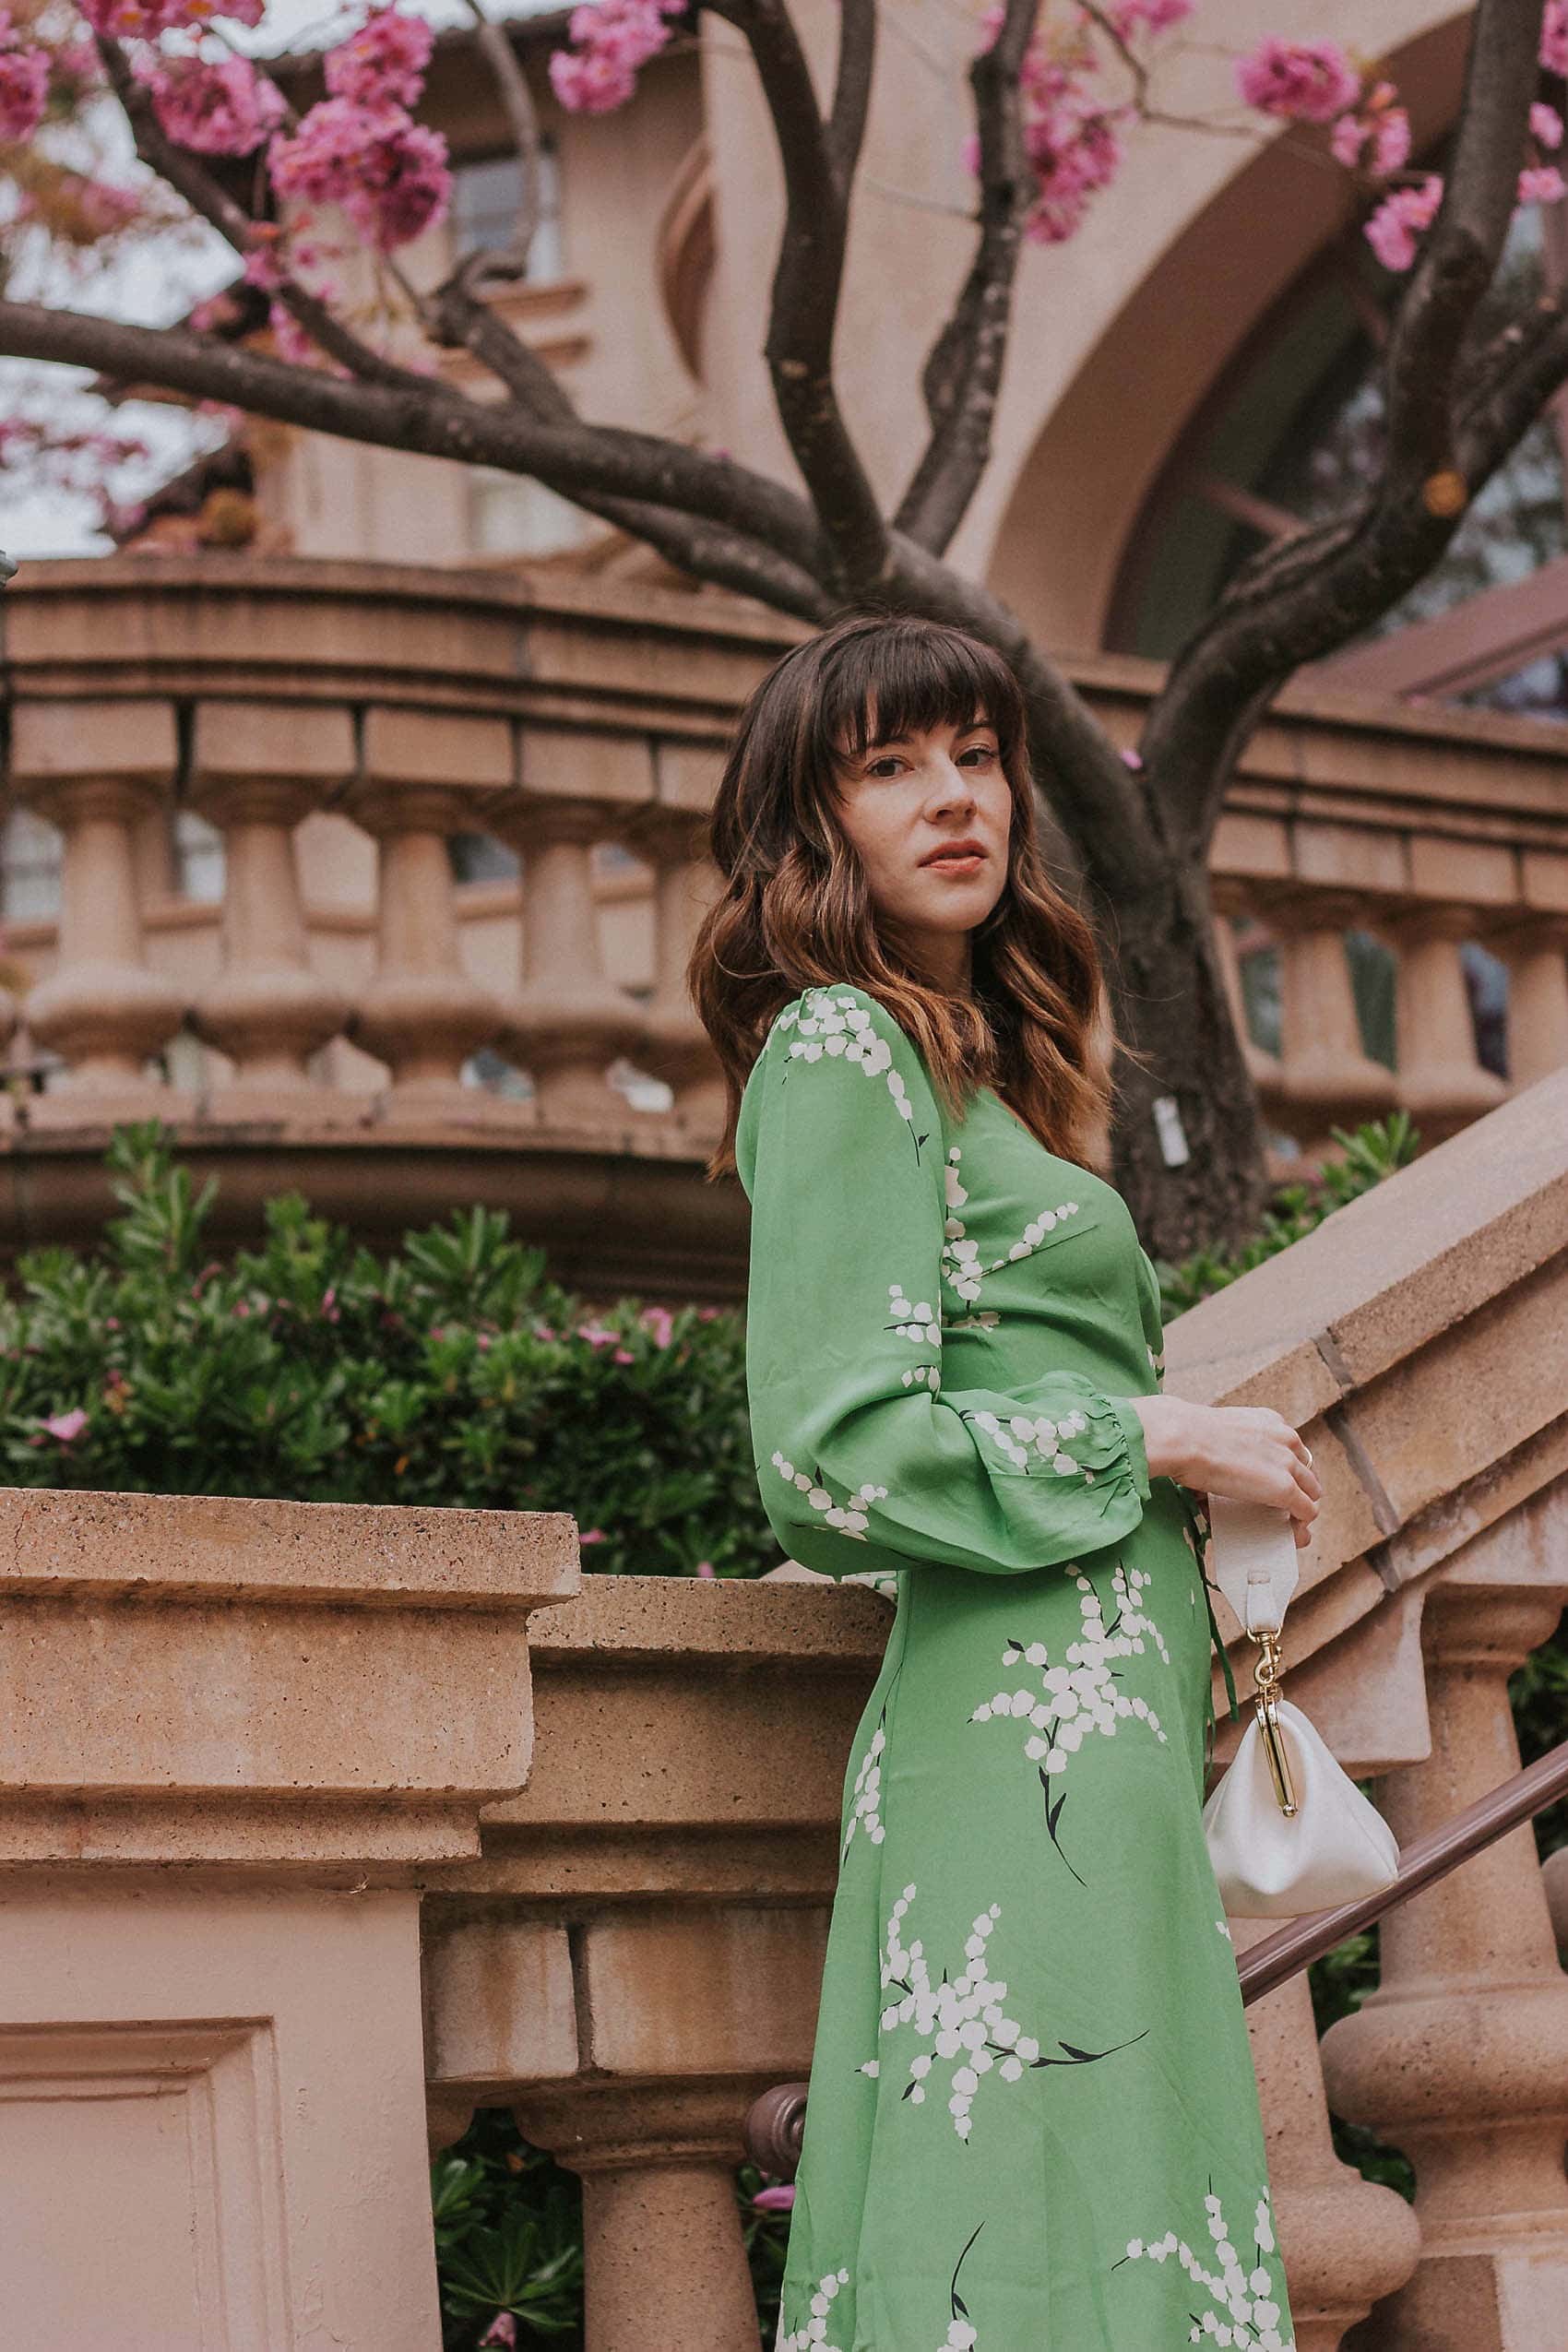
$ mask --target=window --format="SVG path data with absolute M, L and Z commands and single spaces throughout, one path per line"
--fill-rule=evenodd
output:
M 53 920 L 58 916 L 61 900 L 62 837 L 57 828 L 24 807 L 13 809 L 0 828 L 0 914 L 8 921 Z
M 499 249 L 511 242 L 517 215 L 521 174 L 516 155 L 456 164 L 453 174 L 452 238 L 459 255 L 476 249 Z M 544 282 L 561 276 L 564 269 L 558 160 L 552 143 L 541 141 L 539 155 L 539 217 L 529 257 L 529 279 Z

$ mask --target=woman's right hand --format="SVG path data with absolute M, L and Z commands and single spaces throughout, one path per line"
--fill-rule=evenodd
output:
M 1150 1477 L 1168 1476 L 1194 1490 L 1271 1506 L 1290 1514 L 1297 1547 L 1307 1545 L 1322 1491 L 1307 1446 L 1291 1424 L 1270 1408 L 1205 1407 L 1170 1395 L 1157 1394 L 1130 1399 L 1143 1425 Z

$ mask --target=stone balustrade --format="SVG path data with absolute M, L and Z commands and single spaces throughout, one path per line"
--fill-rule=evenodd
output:
M 742 1207 L 700 1177 L 723 1110 L 721 1079 L 683 989 L 685 955 L 714 879 L 703 831 L 738 702 L 792 633 L 742 604 L 519 576 L 217 557 L 30 565 L 6 593 L 9 802 L 59 832 L 59 914 L 11 915 L 5 932 L 18 1019 L 0 1140 L 14 1182 L 0 1186 L 0 1238 L 81 1238 L 106 1206 L 95 1161 L 113 1121 L 157 1111 L 177 1128 L 195 1165 L 228 1176 L 226 1212 L 240 1220 L 280 1182 L 307 1182 L 323 1209 L 389 1234 L 455 1192 L 514 1210 L 571 1279 L 722 1299 L 744 1281 Z M 1435 1141 L 1568 1060 L 1568 799 L 1555 729 L 1510 717 L 1296 693 L 1259 730 L 1234 779 L 1212 856 L 1217 950 L 1281 1151 L 1321 1146 L 1332 1126 L 1404 1106 Z M 1118 741 L 1134 741 L 1158 670 L 1110 656 L 1072 667 Z M 215 898 L 180 890 L 177 827 L 213 827 Z M 1480 1045 L 1470 977 L 1483 946 L 1508 1003 Z

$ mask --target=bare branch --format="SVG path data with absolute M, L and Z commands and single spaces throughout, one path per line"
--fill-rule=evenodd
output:
M 896 527 L 935 553 L 944 551 L 962 519 L 991 456 L 992 422 L 1007 348 L 1013 293 L 1028 199 L 1028 166 L 1023 144 L 1020 72 L 1038 21 L 1039 0 L 1008 0 L 997 42 L 975 56 L 970 67 L 980 145 L 979 239 L 968 279 L 927 360 L 922 384 L 932 434 L 897 512 Z
M 484 282 L 521 280 L 526 275 L 540 210 L 540 139 L 537 113 L 529 83 L 505 30 L 487 17 L 480 0 L 465 0 L 476 28 L 478 43 L 489 65 L 510 127 L 520 174 L 518 214 L 509 244 L 500 251 L 479 249 L 459 259 L 457 275 L 465 291 L 477 294 Z
M 786 217 L 775 277 L 766 355 L 779 418 L 833 552 L 836 580 L 847 595 L 875 595 L 887 557 L 886 526 L 839 408 L 831 355 L 843 276 L 849 185 L 823 122 L 809 69 L 784 0 L 713 0 L 714 11 L 736 27 L 750 47 L 773 123 L 785 180 Z M 861 57 L 868 29 L 857 15 L 852 56 Z M 857 101 L 846 94 L 843 123 L 848 138 Z M 852 72 L 845 78 L 847 94 L 855 87 Z
M 1464 359 L 1476 308 L 1494 277 L 1514 208 L 1529 105 L 1536 89 L 1538 18 L 1517 0 L 1478 0 L 1453 164 L 1442 206 L 1394 325 L 1384 365 L 1386 458 L 1383 475 L 1360 510 L 1320 527 L 1316 547 L 1289 542 L 1227 596 L 1172 665 L 1146 727 L 1142 749 L 1180 815 L 1182 849 L 1206 847 L 1221 807 L 1235 746 L 1294 669 L 1338 647 L 1390 608 L 1431 568 L 1457 529 L 1477 484 L 1464 464 Z
M 467 283 L 461 269 L 428 298 L 428 329 L 438 342 L 449 348 L 465 348 L 507 387 L 529 412 L 545 422 L 566 422 L 576 418 L 576 408 L 550 366 Z
M 415 376 L 408 386 L 367 384 L 305 368 L 179 328 L 152 328 L 43 305 L 0 301 L 0 354 L 89 367 L 129 381 L 152 383 L 339 437 L 533 476 L 569 499 L 599 496 L 628 499 L 702 519 L 764 546 L 809 579 L 821 578 L 829 552 L 802 501 L 778 484 L 676 443 L 612 427 L 539 421 L 508 403 L 480 403 Z
M 841 0 L 839 43 L 835 90 L 826 138 L 842 187 L 847 191 L 852 182 L 862 146 L 872 89 L 877 29 L 877 0 Z

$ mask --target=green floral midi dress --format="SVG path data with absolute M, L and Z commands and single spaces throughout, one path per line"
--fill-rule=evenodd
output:
M 770 1524 L 795 1559 L 838 1578 L 856 1574 L 897 1596 L 885 1658 L 854 1738 L 840 1818 L 839 1854 L 777 2352 L 1160 2352 L 1192 2343 L 1291 2352 L 1291 2329 L 1235 1959 L 1201 1824 L 1214 1627 L 1189 1497 L 1170 1479 L 1150 1479 L 1134 1397 L 1159 1385 L 1158 1287 L 1121 1195 L 1090 1172 L 1049 1154 L 989 1088 L 944 1120 L 916 1048 L 875 998 L 837 984 L 808 991 L 778 1015 L 744 1090 L 736 1154 L 754 1215 L 746 1354 L 754 1437 Z

